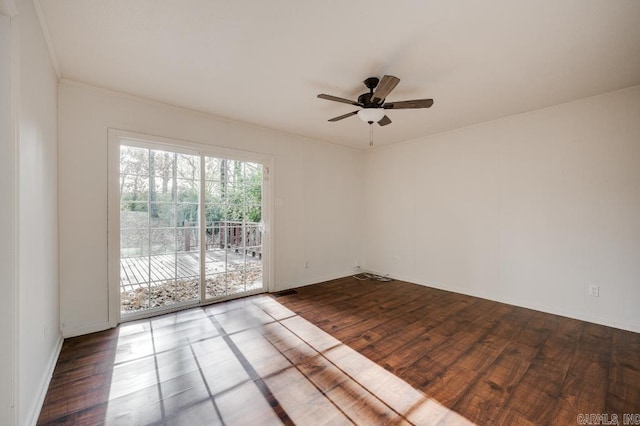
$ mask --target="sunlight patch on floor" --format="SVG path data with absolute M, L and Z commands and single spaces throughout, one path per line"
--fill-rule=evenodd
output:
M 468 420 L 414 388 L 404 381 L 285 307 L 269 296 L 261 295 L 121 325 L 105 416 L 105 424 L 138 423 L 165 421 L 182 424 L 195 424 L 206 417 L 213 424 L 221 423 L 234 424 L 252 422 L 263 424 L 277 424 L 291 422 L 297 424 L 340 423 L 371 424 L 383 423 L 442 424 L 471 425 Z

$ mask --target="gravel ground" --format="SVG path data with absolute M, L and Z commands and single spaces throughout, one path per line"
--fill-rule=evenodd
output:
M 182 281 L 167 281 L 163 283 L 157 283 L 150 287 L 141 287 L 133 290 L 121 292 L 121 312 L 130 312 L 170 305 L 187 301 L 195 301 L 199 299 L 198 281 L 192 280 L 184 280 Z M 206 290 L 207 296 L 212 298 L 241 293 L 261 287 L 261 270 L 245 272 L 237 271 L 217 275 L 206 279 Z M 247 284 L 245 289 L 245 276 Z

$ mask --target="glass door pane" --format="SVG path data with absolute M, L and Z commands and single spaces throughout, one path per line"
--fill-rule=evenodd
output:
M 187 305 L 199 302 L 200 270 L 199 196 L 200 192 L 200 157 L 167 151 L 120 145 L 120 255 L 121 313 L 123 317 L 145 311 L 179 305 Z
M 206 225 L 205 296 L 208 300 L 236 295 L 263 289 L 262 270 L 262 235 L 261 216 L 263 170 L 262 165 L 246 162 L 205 156 L 204 163 L 205 169 L 204 178 L 205 219 Z

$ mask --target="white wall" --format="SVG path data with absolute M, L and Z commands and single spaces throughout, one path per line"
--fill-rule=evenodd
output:
M 57 80 L 32 1 L 20 0 L 17 4 L 18 15 L 12 19 L 12 36 L 17 37 L 16 57 L 18 61 L 12 80 L 17 83 L 17 124 L 18 128 L 17 159 L 17 280 L 17 312 L 13 313 L 17 323 L 17 425 L 35 424 L 62 342 L 59 325 L 58 270 L 57 137 Z
M 63 335 L 68 336 L 108 328 L 107 238 L 107 135 L 109 127 L 164 137 L 244 150 L 274 156 L 275 191 L 274 225 L 275 291 L 346 275 L 352 272 L 360 251 L 361 177 L 362 153 L 338 146 L 251 126 L 231 122 L 195 112 L 84 86 L 64 81 L 59 87 L 59 175 L 61 316 Z M 310 267 L 303 268 L 306 259 Z
M 640 332 L 640 86 L 486 123 L 369 152 L 364 164 L 364 194 L 363 257 L 364 267 L 421 284 Z M 600 285 L 600 297 L 587 296 L 588 285 Z
M 64 81 L 59 88 L 59 166 L 61 319 L 64 335 L 71 336 L 108 327 L 107 238 L 107 128 L 115 128 L 273 155 L 275 159 L 275 290 L 280 290 L 349 274 L 360 259 L 365 268 L 418 283 L 637 331 L 640 327 L 637 306 L 640 302 L 640 187 L 640 129 L 636 119 L 640 114 L 640 88 L 632 88 L 470 127 L 363 154 L 345 148 L 264 129 L 221 120 L 210 116 Z M 586 296 L 589 284 L 600 285 L 600 298 Z
M 13 371 L 15 367 L 14 353 L 15 349 L 15 325 L 14 296 L 16 287 L 15 276 L 15 248 L 14 229 L 15 225 L 14 202 L 0 202 L 0 270 L 0 287 L 3 295 L 0 299 L 0 341 L 4 343 L 0 344 L 0 424 L 9 425 L 13 416 L 12 412 L 14 381 Z M 16 158 L 14 144 L 12 113 L 11 76 L 12 72 L 11 61 L 12 40 L 11 21 L 9 16 L 0 14 L 0 200 L 14 200 L 16 192 L 14 180 Z

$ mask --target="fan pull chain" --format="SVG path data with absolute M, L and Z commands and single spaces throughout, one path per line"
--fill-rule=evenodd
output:
M 369 123 L 370 127 L 370 142 L 370 147 L 373 146 L 373 127 L 372 122 Z

